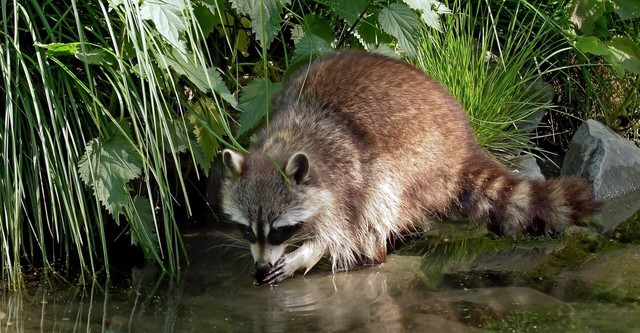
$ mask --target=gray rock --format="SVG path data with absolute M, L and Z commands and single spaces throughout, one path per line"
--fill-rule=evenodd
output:
M 527 178 L 544 180 L 544 177 L 538 164 L 535 157 L 531 155 L 522 155 L 513 159 L 512 161 L 514 165 L 513 171 L 512 169 L 513 174 L 519 177 L 525 177 Z
M 640 207 L 640 149 L 632 142 L 622 138 L 606 126 L 594 120 L 587 120 L 578 130 L 570 143 L 562 168 L 562 175 L 575 175 L 586 179 L 592 183 L 596 197 L 606 200 L 606 205 L 594 218 L 602 227 L 604 232 L 612 229 L 635 213 Z
M 569 149 L 565 157 L 562 169 L 562 175 L 576 175 L 589 180 L 593 184 L 595 193 L 598 198 L 609 198 L 616 197 L 640 190 L 640 149 L 632 142 L 622 138 L 606 126 L 594 120 L 587 120 L 577 131 L 569 145 Z

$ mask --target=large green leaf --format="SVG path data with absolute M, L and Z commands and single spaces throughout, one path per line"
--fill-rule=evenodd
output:
M 274 94 L 282 89 L 282 83 L 273 83 L 262 78 L 257 78 L 252 81 L 243 88 L 240 94 L 239 106 L 241 111 L 239 122 L 240 126 L 239 126 L 237 135 L 240 136 L 248 132 L 257 126 L 267 114 L 270 101 Z
M 289 5 L 292 0 L 231 0 L 232 6 L 239 14 L 249 16 L 251 23 L 252 30 L 256 35 L 256 39 L 263 48 L 268 48 L 277 32 L 279 31 L 282 20 L 280 16 L 285 5 Z
M 127 182 L 140 176 L 141 172 L 142 160 L 140 156 L 135 150 L 130 140 L 130 131 L 128 123 L 121 123 L 122 131 L 113 127 L 113 134 L 107 139 L 96 138 L 89 141 L 85 149 L 85 153 L 78 163 L 78 169 L 80 176 L 87 186 L 94 190 L 95 195 L 102 204 L 113 216 L 117 217 L 123 208 L 130 200 L 130 189 Z
M 152 21 L 160 34 L 175 48 L 184 53 L 186 50 L 184 43 L 180 38 L 180 33 L 185 32 L 187 28 L 184 22 L 183 12 L 185 8 L 185 2 L 182 0 L 145 0 L 140 7 L 140 19 Z
M 611 54 L 609 48 L 596 37 L 592 36 L 578 36 L 576 40 L 576 46 L 579 50 L 583 52 L 602 56 Z
M 398 39 L 399 44 L 409 57 L 414 57 L 417 53 L 418 44 L 417 39 L 417 28 L 419 24 L 419 21 L 412 9 L 403 4 L 393 3 L 388 7 L 381 9 L 379 16 L 379 22 L 382 29 L 384 31 Z

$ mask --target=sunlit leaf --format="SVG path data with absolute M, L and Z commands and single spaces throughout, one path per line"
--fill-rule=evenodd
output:
M 431 27 L 439 31 L 442 31 L 439 15 L 449 13 L 451 12 L 449 8 L 443 3 L 435 0 L 403 0 L 407 5 L 413 9 L 417 10 L 421 12 L 421 17 L 427 26 Z
M 74 42 L 72 43 L 54 43 L 46 44 L 36 43 L 35 46 L 39 48 L 44 49 L 47 56 L 67 56 L 74 55 L 77 53 L 80 42 Z
M 186 26 L 183 21 L 183 12 L 185 8 L 185 2 L 182 0 L 145 0 L 140 7 L 140 17 L 144 20 L 151 20 L 160 34 L 173 46 L 183 53 L 187 51 L 182 40 L 180 40 L 180 33 L 186 32 Z

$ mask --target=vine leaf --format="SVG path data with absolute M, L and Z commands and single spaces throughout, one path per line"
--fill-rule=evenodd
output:
M 130 195 L 129 181 L 138 177 L 142 174 L 142 160 L 140 156 L 135 150 L 130 140 L 131 132 L 128 123 L 121 123 L 120 129 L 110 126 L 114 134 L 104 140 L 97 138 L 90 140 L 86 146 L 85 151 L 78 164 L 79 175 L 86 185 L 91 188 L 102 205 L 115 217 L 119 215 L 125 205 L 131 200 Z
M 399 44 L 409 57 L 415 57 L 418 46 L 416 28 L 418 25 L 419 21 L 416 15 L 410 8 L 405 5 L 396 3 L 392 3 L 390 6 L 382 9 L 379 14 L 379 21 L 381 29 L 387 33 L 398 39 Z
M 239 121 L 239 126 L 237 135 L 240 136 L 248 132 L 258 125 L 263 118 L 267 115 L 269 103 L 274 94 L 282 89 L 282 83 L 273 83 L 270 81 L 263 78 L 258 78 L 253 80 L 243 88 L 240 94 L 239 108 L 242 110 Z
M 239 14 L 247 16 L 251 19 L 251 24 L 252 30 L 255 34 L 258 41 L 262 47 L 267 49 L 273 40 L 279 29 L 282 21 L 280 15 L 285 5 L 291 4 L 291 0 L 231 0 L 232 6 Z
M 157 30 L 170 44 L 184 54 L 186 50 L 183 40 L 180 40 L 180 33 L 185 32 L 187 28 L 183 21 L 183 12 L 185 8 L 185 2 L 182 0 L 145 0 L 140 7 L 140 18 L 144 20 L 149 20 L 153 22 Z

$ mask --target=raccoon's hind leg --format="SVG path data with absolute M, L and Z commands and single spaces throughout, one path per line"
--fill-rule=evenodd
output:
M 263 284 L 276 285 L 292 275 L 299 269 L 305 269 L 304 275 L 322 258 L 326 251 L 326 247 L 319 242 L 311 241 L 306 241 L 297 249 L 283 256 L 271 269 L 264 277 L 261 281 L 256 281 L 256 284 Z

